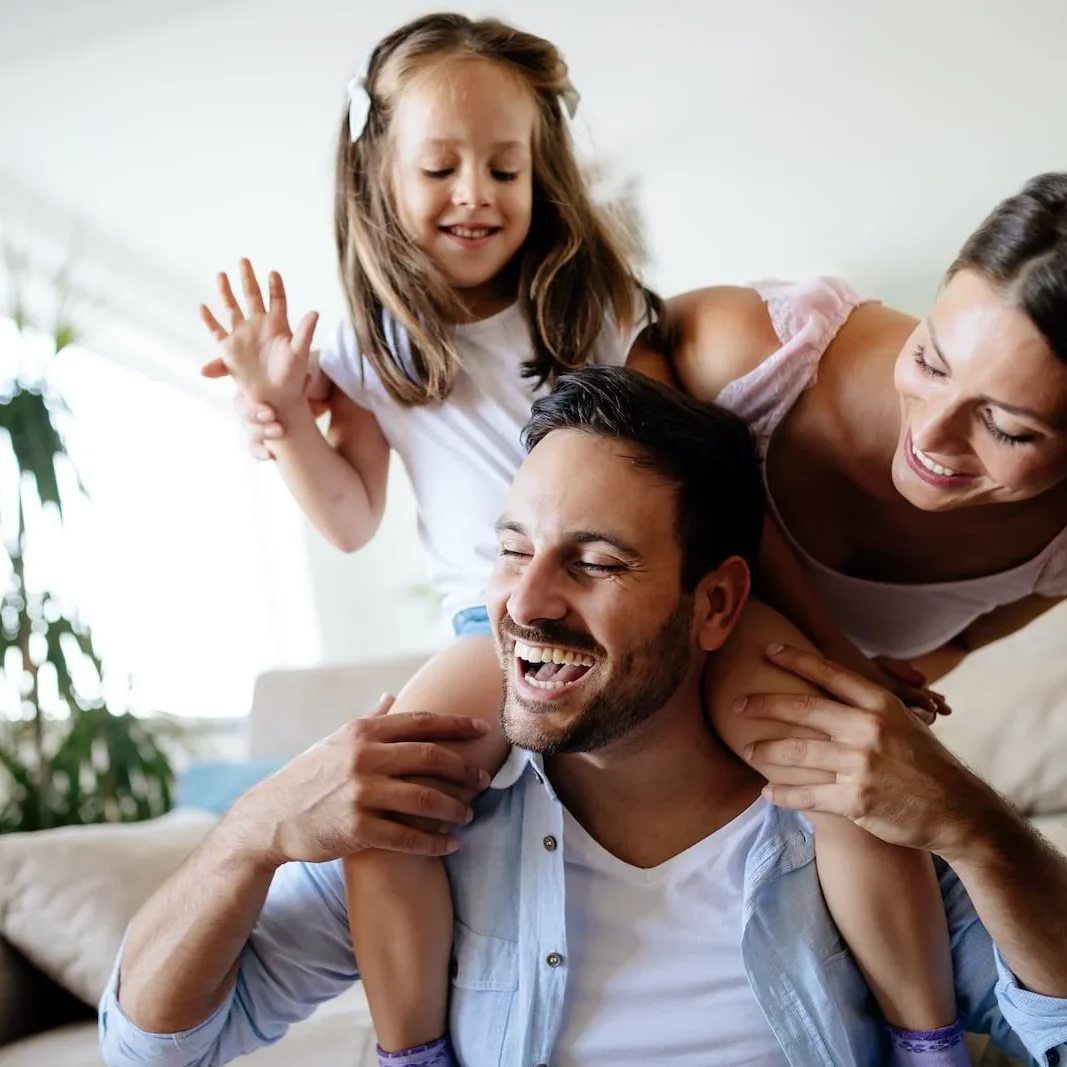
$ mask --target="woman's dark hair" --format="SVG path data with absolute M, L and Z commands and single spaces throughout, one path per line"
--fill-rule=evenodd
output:
M 960 270 L 971 270 L 982 274 L 999 288 L 1008 300 L 1027 314 L 1060 360 L 1067 363 L 1067 172 L 1050 172 L 1031 179 L 1018 194 L 1002 200 L 966 242 L 947 274 L 949 280 Z
M 634 447 L 633 462 L 660 475 L 677 487 L 677 531 L 682 554 L 682 587 L 691 593 L 702 578 L 733 556 L 740 556 L 754 572 L 763 525 L 765 501 L 760 461 L 752 434 L 742 420 L 723 408 L 688 397 L 632 370 L 618 367 L 590 366 L 560 376 L 552 393 L 537 400 L 523 434 L 523 444 L 529 452 L 552 431 L 566 429 L 612 438 Z

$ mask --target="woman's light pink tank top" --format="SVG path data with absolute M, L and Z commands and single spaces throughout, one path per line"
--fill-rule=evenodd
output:
M 984 577 L 960 581 L 906 585 L 857 579 L 834 570 L 814 559 L 793 537 L 782 521 L 771 498 L 771 508 L 842 631 L 867 654 L 910 659 L 944 645 L 984 613 L 1035 593 L 1051 597 L 1067 597 L 1067 528 L 1035 558 L 1009 570 Z M 846 282 L 831 278 L 821 278 L 802 284 L 767 282 L 755 287 L 764 300 L 782 347 L 753 371 L 727 385 L 716 400 L 743 418 L 752 427 L 764 458 L 776 430 L 805 390 L 816 381 L 820 359 L 851 312 L 863 302 Z

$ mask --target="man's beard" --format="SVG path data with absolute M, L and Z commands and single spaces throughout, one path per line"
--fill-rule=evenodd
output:
M 510 742 L 524 749 L 548 755 L 596 751 L 625 736 L 656 713 L 678 690 L 691 664 L 690 633 L 692 613 L 692 597 L 682 596 L 674 610 L 651 642 L 626 654 L 614 668 L 606 685 L 592 695 L 588 703 L 561 732 L 541 729 L 538 710 L 528 710 L 513 692 L 513 665 L 503 666 L 504 692 L 501 719 L 504 734 Z M 602 651 L 589 636 L 569 632 L 567 636 L 550 625 L 540 629 L 520 628 L 506 617 L 500 629 L 530 644 L 546 646 L 557 644 L 593 653 Z M 508 708 L 524 709 L 520 722 L 513 722 Z M 551 702 L 545 701 L 545 710 L 551 710 Z

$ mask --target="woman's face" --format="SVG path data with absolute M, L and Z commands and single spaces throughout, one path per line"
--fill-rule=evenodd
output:
M 891 470 L 896 488 L 913 505 L 927 511 L 945 511 L 967 506 L 1022 501 L 1043 493 L 1067 478 L 1067 364 L 1057 358 L 1027 315 L 1007 302 L 981 274 L 964 270 L 953 277 L 928 317 L 916 328 L 896 362 L 894 379 L 901 406 L 901 431 Z

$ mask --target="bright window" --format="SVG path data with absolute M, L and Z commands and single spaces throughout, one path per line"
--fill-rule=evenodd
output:
M 85 501 L 67 492 L 66 530 L 61 532 L 54 516 L 36 514 L 27 567 L 77 608 L 92 630 L 95 644 L 108 673 L 107 690 L 121 711 L 129 685 L 131 711 L 208 717 L 241 715 L 248 711 L 254 676 L 278 658 L 262 526 L 264 510 L 237 425 L 229 410 L 76 346 L 56 357 L 50 377 L 72 410 L 63 421 L 68 447 L 91 499 Z M 16 334 L 12 323 L 0 319 L 0 360 L 33 358 L 34 339 Z

